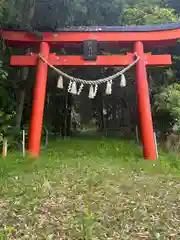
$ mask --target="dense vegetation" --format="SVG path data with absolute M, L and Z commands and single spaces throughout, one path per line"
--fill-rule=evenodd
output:
M 159 142 L 163 141 L 168 149 L 173 147 L 179 153 L 171 151 L 167 152 L 158 147 L 159 161 L 143 161 L 141 149 L 135 141 L 137 127 L 139 122 L 136 101 L 135 76 L 134 69 L 127 73 L 127 87 L 122 89 L 116 85 L 111 97 L 103 96 L 104 88 L 100 89 L 95 100 L 88 100 L 88 91 L 84 90 L 80 97 L 75 97 L 67 93 L 67 85 L 63 91 L 56 88 L 57 77 L 53 72 L 49 71 L 43 131 L 63 136 L 70 135 L 72 130 L 76 137 L 72 139 L 63 139 L 57 138 L 49 142 L 48 149 L 43 149 L 41 156 L 37 161 L 30 160 L 27 155 L 22 157 L 17 151 L 13 151 L 4 159 L 0 158 L 0 239 L 5 240 L 9 239 L 86 240 L 101 240 L 180 239 L 179 221 L 180 217 L 180 189 L 179 180 L 180 160 L 179 156 L 180 144 L 180 49 L 178 42 L 176 47 L 145 49 L 158 53 L 170 53 L 173 57 L 173 64 L 167 68 L 154 68 L 148 69 L 149 86 L 154 122 L 154 127 L 158 135 Z M 0 22 L 3 27 L 16 28 L 22 28 L 40 37 L 40 29 L 45 30 L 74 25 L 120 25 L 157 24 L 179 21 L 180 7 L 179 0 L 50 0 L 0 0 Z M 16 150 L 22 147 L 19 139 L 21 130 L 29 127 L 32 97 L 35 74 L 35 69 L 9 67 L 9 59 L 12 54 L 27 54 L 34 49 L 18 49 L 7 47 L 1 38 L 0 56 L 0 146 L 4 136 L 8 137 L 8 143 Z M 114 69 L 80 68 L 63 69 L 72 75 L 88 79 L 97 78 L 111 75 Z M 122 54 L 131 49 L 103 49 L 103 54 L 117 53 Z M 81 54 L 78 50 L 59 49 L 57 54 L 70 53 Z M 119 137 L 125 137 L 129 139 L 119 141 Z
M 148 24 L 158 24 L 179 21 L 179 8 L 178 1 L 168 0 L 161 1 L 159 0 L 117 0 L 105 1 L 83 0 L 59 1 L 55 0 L 47 2 L 35 0 L 28 1 L 22 0 L 21 1 L 1 0 L 0 5 L 0 17 L 2 26 L 9 26 L 25 28 L 28 31 L 43 29 L 76 25 L 125 25 Z M 11 48 L 7 48 L 2 39 L 1 44 L 0 85 L 0 110 L 1 132 L 6 132 L 9 125 L 14 126 L 19 130 L 24 126 L 28 127 L 30 118 L 33 82 L 35 74 L 34 69 L 28 69 L 10 68 L 8 65 L 10 55 L 14 53 L 18 53 L 22 50 Z M 154 53 L 159 52 L 168 52 L 173 55 L 173 65 L 168 68 L 155 68 L 149 69 L 148 73 L 154 121 L 154 125 L 159 137 L 163 137 L 168 132 L 179 131 L 180 127 L 180 116 L 179 105 L 180 87 L 179 83 L 180 75 L 179 69 L 180 63 L 180 49 L 178 43 L 176 47 L 165 49 L 151 49 Z M 56 133 L 60 131 L 62 135 L 68 135 L 68 131 L 62 129 L 64 126 L 63 122 L 68 111 L 65 111 L 62 102 L 71 98 L 71 108 L 74 107 L 76 115 L 80 114 L 79 122 L 84 125 L 91 124 L 92 116 L 96 118 L 96 122 L 102 132 L 105 127 L 104 121 L 99 113 L 103 111 L 102 105 L 105 100 L 101 97 L 102 93 L 100 92 L 93 106 L 89 105 L 92 111 L 86 112 L 87 101 L 85 106 L 81 106 L 82 99 L 87 97 L 83 95 L 79 100 L 71 97 L 66 93 L 66 97 L 56 97 L 60 93 L 56 90 L 54 82 L 55 76 L 50 71 L 47 94 L 50 98 L 48 109 L 45 109 L 45 118 L 44 123 L 48 130 Z M 136 108 L 136 104 L 134 104 L 135 94 L 135 90 L 133 86 L 133 91 L 130 87 L 126 92 L 122 92 L 122 97 L 120 106 L 126 114 L 126 108 L 133 103 L 132 109 L 130 113 L 132 119 L 135 119 L 128 125 L 128 117 L 122 117 L 127 124 L 130 129 L 138 124 L 138 118 Z M 109 69 L 92 69 L 85 71 L 82 69 L 69 69 L 68 71 L 75 75 L 85 78 L 92 76 L 97 77 L 108 74 Z M 134 73 L 130 72 L 128 77 L 134 81 L 135 77 Z M 124 124 L 120 118 L 117 127 Z M 117 100 L 115 97 L 113 102 L 109 104 L 112 107 Z M 93 107 L 98 105 L 98 109 Z M 122 49 L 120 51 L 127 51 Z

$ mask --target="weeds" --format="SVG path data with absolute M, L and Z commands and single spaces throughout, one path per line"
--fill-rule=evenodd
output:
M 79 240 L 84 239 L 88 240 L 103 239 L 120 239 L 124 240 L 129 239 L 180 239 L 180 207 L 179 158 L 173 154 L 166 155 L 160 151 L 160 159 L 156 162 L 149 162 L 142 159 L 140 150 L 133 143 L 103 140 L 90 141 L 74 140 L 58 141 L 52 144 L 48 150 L 43 152 L 40 160 L 33 162 L 27 159 L 23 159 L 16 154 L 12 154 L 6 159 L 0 162 L 1 175 L 0 179 L 1 183 L 0 196 L 0 239 L 74 239 Z

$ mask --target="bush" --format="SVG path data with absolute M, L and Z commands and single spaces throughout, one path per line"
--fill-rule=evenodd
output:
M 155 101 L 154 104 L 155 116 L 157 120 L 158 124 L 158 130 L 165 132 L 169 132 L 167 131 L 170 130 L 179 134 L 180 132 L 180 84 L 174 84 L 167 86 L 169 87 L 164 87 L 162 88 L 160 93 L 159 93 L 154 96 Z
M 1 109 L 0 112 L 0 145 L 2 144 L 3 140 L 4 137 L 8 139 L 13 138 L 18 134 L 16 133 L 14 127 L 13 129 L 11 122 L 12 124 L 13 117 L 14 119 L 15 114 L 14 112 L 10 114 L 8 114 L 4 113 Z

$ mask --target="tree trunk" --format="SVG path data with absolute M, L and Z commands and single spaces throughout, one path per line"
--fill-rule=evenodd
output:
M 28 67 L 23 67 L 21 70 L 20 79 L 20 83 L 19 96 L 18 103 L 16 111 L 16 128 L 20 129 L 21 125 L 22 117 L 23 115 L 24 103 L 26 91 L 26 84 L 28 77 L 29 70 Z M 29 27 L 34 16 L 36 3 L 36 0 L 31 0 L 27 1 L 24 1 L 21 23 L 22 27 Z M 31 49 L 29 48 L 25 50 L 25 55 L 27 55 L 29 54 Z
M 66 113 L 66 136 L 71 136 L 71 118 L 72 104 L 72 95 L 68 93 L 67 99 L 67 103 L 66 110 L 67 108 Z
M 18 101 L 16 111 L 16 123 L 15 125 L 17 129 L 20 129 L 21 125 L 22 117 L 23 115 L 24 103 L 26 91 L 26 88 L 28 76 L 29 71 L 28 67 L 24 67 L 21 69 L 20 80 L 20 84 L 19 88 Z M 27 55 L 30 51 L 30 49 L 27 49 L 26 52 Z

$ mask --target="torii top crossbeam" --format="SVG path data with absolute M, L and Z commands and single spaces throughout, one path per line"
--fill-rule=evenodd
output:
M 25 29 L 19 29 L 5 28 L 1 31 L 1 35 L 7 44 L 7 45 L 17 47 L 39 47 L 39 53 L 43 58 L 39 59 L 38 54 L 33 53 L 28 56 L 12 56 L 10 64 L 13 66 L 37 66 L 37 71 L 34 92 L 34 99 L 32 109 L 32 115 L 29 140 L 29 152 L 34 156 L 38 156 L 40 152 L 40 143 L 42 127 L 44 103 L 46 90 L 47 80 L 48 63 L 55 66 L 126 66 L 130 64 L 134 61 L 134 53 L 138 56 L 139 60 L 136 64 L 136 83 L 137 93 L 143 149 L 145 159 L 154 160 L 157 158 L 156 146 L 155 141 L 152 120 L 147 77 L 146 70 L 146 66 L 162 66 L 171 64 L 171 55 L 151 55 L 151 53 L 145 53 L 144 46 L 153 47 L 175 45 L 180 36 L 180 23 L 173 23 L 171 24 L 150 26 L 112 27 L 74 27 L 66 29 L 55 29 L 55 31 L 41 32 L 41 38 L 39 38 L 34 34 L 26 32 Z M 133 47 L 133 52 L 122 55 L 103 56 L 98 54 L 97 48 L 103 43 L 107 43 L 111 45 L 115 44 L 120 48 L 125 45 Z M 66 44 L 78 44 L 84 47 L 84 56 L 80 56 L 64 55 L 58 56 L 50 51 L 53 48 L 60 48 Z
M 12 27 L 3 28 L 2 36 L 9 46 L 20 47 L 31 47 L 38 46 L 43 41 L 48 43 L 50 47 L 57 48 L 65 46 L 67 44 L 72 48 L 76 43 L 76 47 L 80 47 L 84 41 L 91 40 L 96 40 L 99 47 L 104 43 L 108 43 L 111 47 L 115 46 L 120 48 L 131 45 L 137 41 L 142 41 L 145 46 L 151 47 L 175 45 L 180 35 L 180 23 L 170 23 L 172 24 L 145 26 L 114 26 L 92 27 L 74 27 L 61 29 L 57 28 L 56 31 L 46 32 L 41 32 L 41 39 L 34 34 L 24 31 L 24 29 L 18 29 L 12 30 Z M 83 61 L 82 57 L 78 56 L 57 56 L 51 53 L 49 57 L 51 64 L 59 66 L 108 66 L 124 66 L 132 62 L 132 57 L 129 53 L 127 56 L 99 56 L 96 61 Z M 34 66 L 37 59 L 37 55 L 23 56 L 23 59 L 21 56 L 11 57 L 11 65 L 26 66 Z M 171 64 L 170 56 L 166 55 L 152 56 L 148 53 L 147 65 L 151 66 L 153 65 L 162 66 Z
M 54 45 L 62 43 L 67 43 L 82 42 L 85 40 L 90 40 L 94 39 L 100 42 L 123 42 L 132 43 L 135 41 L 142 41 L 146 44 L 150 43 L 162 43 L 166 42 L 167 45 L 168 42 L 175 43 L 180 36 L 180 23 L 171 23 L 163 25 L 137 26 L 124 26 L 126 27 L 118 26 L 114 26 L 92 27 L 76 27 L 55 29 L 55 31 L 42 32 L 43 40 L 44 41 Z M 15 45 L 19 43 L 23 44 L 28 44 L 33 46 L 34 44 L 43 41 L 28 33 L 23 29 L 12 30 L 10 26 L 6 28 L 4 28 L 2 35 L 8 42 L 11 45 Z

